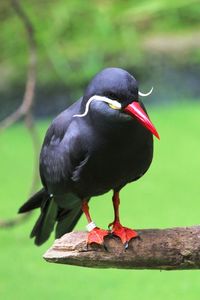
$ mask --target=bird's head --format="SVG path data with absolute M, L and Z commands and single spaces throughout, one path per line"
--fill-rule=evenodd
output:
M 103 115 L 110 119 L 121 119 L 129 120 L 130 116 L 139 122 L 158 138 L 160 137 L 145 111 L 144 111 L 139 100 L 139 95 L 144 96 L 148 94 L 143 94 L 138 91 L 138 84 L 135 78 L 125 70 L 118 68 L 107 68 L 97 74 L 91 81 L 86 89 L 82 102 L 82 106 L 84 113 L 80 115 L 75 115 L 75 117 L 84 117 L 88 114 L 95 116 L 99 116 Z

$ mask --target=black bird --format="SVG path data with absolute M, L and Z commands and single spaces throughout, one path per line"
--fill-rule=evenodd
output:
M 126 71 L 119 68 L 106 68 L 95 76 L 85 90 L 84 96 L 63 112 L 53 121 L 46 134 L 40 156 L 40 172 L 43 188 L 33 196 L 18 210 L 20 214 L 40 207 L 41 213 L 31 233 L 31 237 L 35 237 L 35 244 L 40 245 L 48 239 L 56 222 L 56 238 L 73 230 L 83 211 L 88 221 L 88 243 L 103 243 L 104 236 L 108 235 L 109 231 L 98 228 L 92 220 L 89 213 L 88 201 L 91 197 L 103 194 L 112 189 L 114 191 L 113 200 L 115 217 L 113 222 L 109 225 L 113 234 L 119 236 L 125 245 L 130 239 L 137 236 L 137 231 L 121 226 L 119 216 L 119 191 L 127 184 L 140 178 L 148 169 L 151 163 L 153 155 L 153 134 L 158 138 L 160 137 L 150 120 L 143 105 L 139 100 L 138 84 L 135 78 Z

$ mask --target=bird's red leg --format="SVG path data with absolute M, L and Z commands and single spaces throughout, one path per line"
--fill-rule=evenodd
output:
M 111 227 L 112 225 L 112 231 L 111 229 L 112 234 L 118 236 L 121 240 L 123 244 L 127 245 L 130 240 L 138 236 L 138 233 L 130 228 L 124 227 L 121 225 L 119 215 L 119 206 L 120 202 L 119 193 L 114 191 L 113 198 L 112 197 L 113 202 L 114 212 L 114 221 L 108 225 Z
M 95 243 L 98 244 L 103 244 L 104 240 L 104 237 L 108 235 L 108 232 L 109 231 L 98 228 L 92 220 L 90 215 L 89 210 L 88 202 L 85 200 L 83 200 L 82 203 L 82 210 L 84 213 L 87 219 L 88 223 L 87 228 L 89 232 L 87 238 L 87 244 Z

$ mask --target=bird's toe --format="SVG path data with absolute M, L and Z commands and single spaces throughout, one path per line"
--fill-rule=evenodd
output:
M 127 248 L 128 242 L 132 239 L 138 237 L 138 233 L 132 229 L 125 227 L 124 227 L 118 222 L 114 222 L 113 225 L 111 232 L 114 235 L 119 237 L 124 245 L 125 245 L 125 248 Z
M 104 242 L 104 237 L 108 235 L 110 233 L 107 230 L 101 229 L 97 227 L 95 227 L 95 228 L 91 230 L 88 234 L 87 240 L 87 244 L 91 244 L 94 243 L 102 245 Z

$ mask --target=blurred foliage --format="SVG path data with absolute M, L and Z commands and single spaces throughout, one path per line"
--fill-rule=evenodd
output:
M 72 1 L 60 0 L 23 0 L 21 3 L 34 25 L 38 49 L 38 69 L 40 84 L 60 82 L 73 86 L 88 80 L 95 73 L 107 66 L 119 66 L 129 69 L 145 63 L 145 56 L 148 51 L 144 46 L 145 39 L 158 34 L 182 34 L 197 31 L 200 26 L 200 8 L 199 1 L 173 0 L 175 1 L 161 0 L 100 0 L 88 1 L 76 0 Z M 0 5 L 0 59 L 1 87 L 10 82 L 23 82 L 26 70 L 27 59 L 27 42 L 23 26 L 14 11 L 10 1 L 1 0 Z M 200 52 L 197 48 L 192 56 L 200 60 Z

